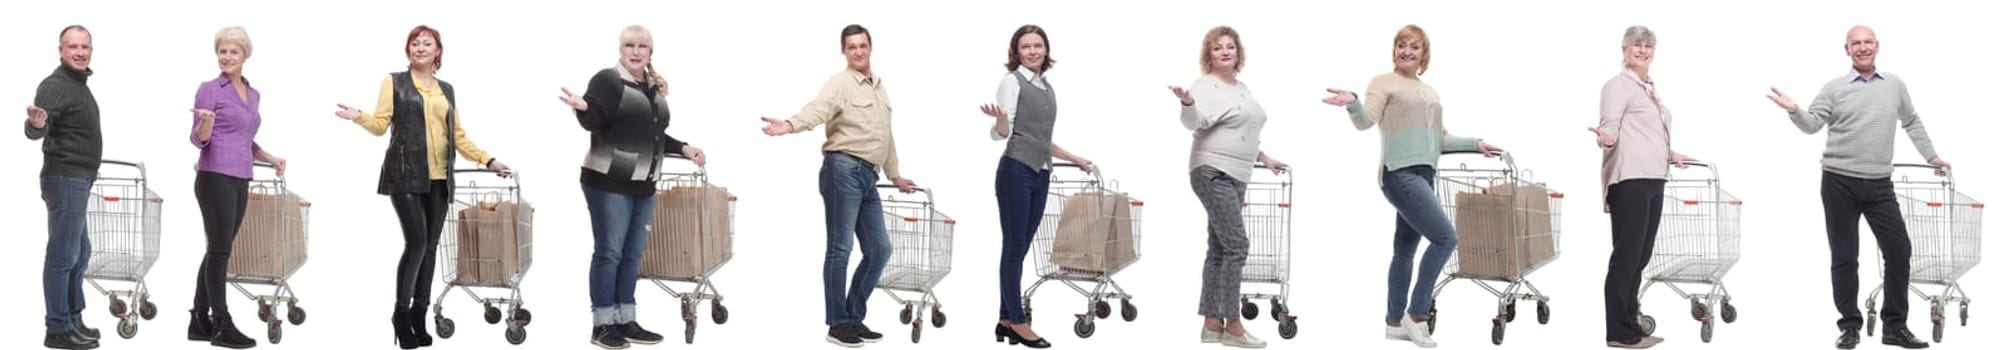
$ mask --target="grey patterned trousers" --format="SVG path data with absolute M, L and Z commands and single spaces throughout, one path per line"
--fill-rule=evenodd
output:
M 1242 214 L 1246 183 L 1234 178 L 1211 166 L 1201 166 L 1190 173 L 1191 185 L 1207 214 L 1208 247 L 1202 274 L 1202 289 L 1199 308 L 1200 315 L 1211 318 L 1233 318 L 1238 316 L 1242 273 L 1250 245 L 1247 235 Z

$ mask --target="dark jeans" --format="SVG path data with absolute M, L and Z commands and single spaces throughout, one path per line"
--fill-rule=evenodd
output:
M 86 306 L 82 285 L 91 254 L 91 246 L 86 225 L 86 211 L 93 181 L 81 178 L 57 176 L 46 176 L 41 178 L 42 197 L 47 208 L 48 236 L 42 280 L 45 308 L 45 326 L 47 334 L 69 333 L 82 320 L 74 319 Z
M 891 248 L 885 225 L 882 204 L 876 185 L 878 175 L 875 167 L 855 157 L 839 152 L 827 152 L 819 176 L 819 190 L 824 203 L 827 245 L 823 270 L 823 284 L 825 303 L 825 324 L 831 326 L 861 323 L 867 311 L 868 299 L 874 290 L 889 259 Z M 853 244 L 852 237 L 861 248 L 863 257 L 846 287 L 845 276 Z
M 1385 320 L 1388 324 L 1396 324 L 1404 314 L 1415 317 L 1425 316 L 1431 307 L 1435 284 L 1448 260 L 1455 251 L 1458 240 L 1453 224 L 1445 213 L 1434 190 L 1435 168 L 1428 166 L 1413 166 L 1392 170 L 1382 170 L 1382 193 L 1397 212 L 1397 218 L 1392 258 L 1389 266 L 1387 304 Z M 1425 238 L 1430 246 L 1422 253 L 1419 269 L 1414 266 L 1416 249 Z
M 204 315 L 228 315 L 227 293 L 224 280 L 234 241 L 247 208 L 249 179 L 243 179 L 208 171 L 197 171 L 194 184 L 195 198 L 202 217 L 206 239 L 206 252 L 198 270 L 196 288 L 192 312 Z
M 1034 169 L 1017 160 L 1003 156 L 998 164 L 995 185 L 1002 231 L 1002 248 L 999 273 L 1000 299 L 1000 318 L 1015 323 L 1026 323 L 1028 319 L 1024 312 L 1021 284 L 1025 258 L 1041 223 L 1048 198 L 1050 169 Z
M 1625 180 L 1610 186 L 1607 200 L 1610 210 L 1612 249 L 1608 264 L 1604 285 L 1606 340 L 1631 343 L 1646 335 L 1638 323 L 1640 306 L 1637 293 L 1643 283 L 1642 272 L 1649 263 L 1661 220 L 1666 179 L 1634 179 Z
M 1905 327 L 1908 309 L 1911 245 L 1890 178 L 1862 179 L 1826 172 L 1822 177 L 1821 195 L 1825 212 L 1828 241 L 1831 254 L 1831 278 L 1835 305 L 1842 317 L 1837 323 L 1842 330 L 1859 330 L 1865 320 L 1856 304 L 1859 291 L 1859 223 L 1864 216 L 1871 227 L 1883 260 L 1883 289 L 1886 296 L 1880 316 L 1885 329 Z
M 622 315 L 619 311 L 635 304 L 635 293 L 640 262 L 643 256 L 654 211 L 655 196 L 649 195 L 634 196 L 598 189 L 588 185 L 582 185 L 592 227 L 594 247 L 589 269 L 589 295 L 596 325 L 609 325 L 629 321 L 632 315 Z
M 398 267 L 397 278 L 396 305 L 401 308 L 410 307 L 422 312 L 424 307 L 429 306 L 429 292 L 431 288 L 440 236 L 454 187 L 444 180 L 433 180 L 427 193 L 408 193 L 392 194 L 390 198 L 402 229 L 404 241 L 404 248 Z

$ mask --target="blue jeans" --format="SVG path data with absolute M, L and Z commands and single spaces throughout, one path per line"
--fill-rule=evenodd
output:
M 92 181 L 76 177 L 46 176 L 41 178 L 42 197 L 46 204 L 48 215 L 48 236 L 42 280 L 45 305 L 45 325 L 47 334 L 71 332 L 80 320 L 73 319 L 74 315 L 80 314 L 86 305 L 82 286 L 85 272 L 89 265 L 91 250 L 86 223 L 86 213 Z
M 589 269 L 589 295 L 596 326 L 632 322 L 639 265 L 644 253 L 650 225 L 652 220 L 655 197 L 650 195 L 634 196 L 597 189 L 587 185 L 581 185 L 589 213 L 594 239 L 594 248 Z
M 1000 319 L 1019 324 L 1028 322 L 1024 311 L 1021 285 L 1025 257 L 1042 220 L 1048 196 L 1050 169 L 1036 169 L 1009 157 L 1004 157 L 999 162 L 995 182 L 1002 233 L 1002 249 L 999 273 L 1000 297 Z
M 878 177 L 875 167 L 850 155 L 827 151 L 819 176 L 819 190 L 824 203 L 827 245 L 823 270 L 823 284 L 825 303 L 825 325 L 832 326 L 861 322 L 867 312 L 867 301 L 878 282 L 889 257 L 891 249 L 886 230 L 882 205 L 876 185 Z M 846 290 L 845 274 L 853 244 L 852 236 L 861 246 L 863 256 Z
M 1389 268 L 1386 323 L 1392 324 L 1399 321 L 1404 314 L 1419 317 L 1427 315 L 1433 301 L 1434 285 L 1458 243 L 1452 223 L 1446 215 L 1434 190 L 1435 168 L 1428 166 L 1412 166 L 1390 171 L 1382 171 L 1382 192 L 1398 213 L 1397 218 L 1392 260 Z M 1423 255 L 1418 272 L 1413 265 L 1415 251 L 1424 237 L 1431 243 Z M 1412 294 L 1408 293 L 1412 277 Z

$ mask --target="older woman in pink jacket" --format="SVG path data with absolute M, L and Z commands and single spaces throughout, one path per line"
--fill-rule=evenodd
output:
M 1596 134 L 1603 153 L 1601 177 L 1604 188 L 1604 211 L 1610 214 L 1613 248 L 1608 265 L 1604 291 L 1606 315 L 1606 340 L 1612 348 L 1647 348 L 1662 342 L 1662 338 L 1649 336 L 1638 325 L 1639 302 L 1637 293 L 1642 283 L 1642 273 L 1649 261 L 1660 218 L 1669 163 L 1684 167 L 1686 162 L 1695 161 L 1670 149 L 1670 115 L 1660 99 L 1648 70 L 1655 53 L 1656 38 L 1652 31 L 1642 26 L 1632 26 L 1624 33 L 1622 45 L 1625 70 L 1606 82 L 1601 91 L 1600 123 L 1589 130 Z

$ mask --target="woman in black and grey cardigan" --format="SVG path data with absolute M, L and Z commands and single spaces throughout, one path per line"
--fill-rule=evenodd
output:
M 591 145 L 583 164 L 580 179 L 590 214 L 594 239 L 594 251 L 589 274 L 590 295 L 594 318 L 592 344 L 610 349 L 625 348 L 628 343 L 654 344 L 663 340 L 662 336 L 644 329 L 635 322 L 635 288 L 654 207 L 653 186 L 664 157 L 672 153 L 686 156 L 701 168 L 706 162 L 703 151 L 666 134 L 671 117 L 665 100 L 667 92 L 666 80 L 652 68 L 653 39 L 649 31 L 639 26 L 630 26 L 623 31 L 620 40 L 621 61 L 618 66 L 601 70 L 592 77 L 584 95 L 579 97 L 566 89 L 561 99 L 575 111 L 580 126 L 591 133 Z

